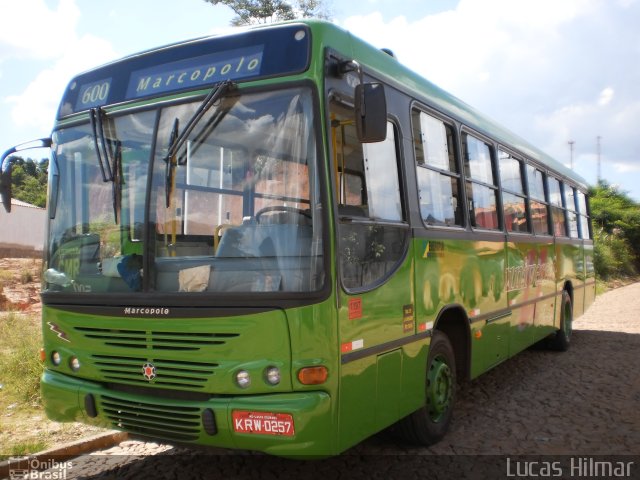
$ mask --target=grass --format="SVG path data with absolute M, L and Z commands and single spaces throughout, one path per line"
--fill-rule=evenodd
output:
M 44 413 L 41 402 L 39 380 L 44 367 L 38 358 L 42 340 L 41 335 L 40 318 L 36 315 L 27 315 L 10 312 L 0 314 L 0 461 L 7 456 L 17 456 L 33 454 L 51 447 L 99 433 L 102 429 L 76 423 L 60 423 L 49 421 Z
M 36 440 L 34 441 L 20 442 L 15 444 L 10 447 L 8 454 L 13 457 L 24 456 L 45 450 L 49 444 L 45 441 L 41 440 Z
M 0 270 L 0 287 L 4 285 L 8 285 L 12 281 L 13 277 L 13 275 L 11 271 L 7 270 Z
M 42 343 L 39 319 L 14 313 L 8 313 L 0 318 L 0 338 L 2 338 L 2 347 L 0 351 L 0 382 L 3 386 L 0 398 L 0 407 L 13 403 L 39 403 L 40 396 L 39 385 L 39 379 L 43 370 L 43 366 L 39 359 L 39 352 Z

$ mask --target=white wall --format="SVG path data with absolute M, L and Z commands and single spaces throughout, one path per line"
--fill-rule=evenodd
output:
M 13 199 L 11 213 L 7 213 L 0 201 L 0 247 L 6 256 L 8 251 L 20 250 L 41 252 L 43 249 L 43 245 L 45 237 L 46 217 L 46 210 L 17 200 Z

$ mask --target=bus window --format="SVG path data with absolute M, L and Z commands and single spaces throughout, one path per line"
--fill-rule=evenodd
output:
M 584 193 L 579 191 L 577 196 L 578 200 L 578 204 L 580 225 L 580 231 L 582 239 L 590 239 L 590 230 L 589 226 L 590 222 L 589 217 L 589 213 L 587 208 L 587 204 L 586 197 Z
M 497 208 L 497 188 L 493 171 L 491 152 L 491 145 L 466 133 L 463 133 L 462 143 L 465 173 L 467 180 L 467 192 L 471 224 L 474 228 L 499 230 Z
M 553 226 L 553 231 L 555 236 L 567 236 L 565 212 L 563 208 L 561 188 L 560 181 L 550 176 L 548 180 L 549 194 L 549 198 L 551 207 Z
M 534 234 L 550 235 L 549 224 L 549 208 L 546 200 L 544 186 L 544 174 L 539 170 L 530 165 L 526 165 L 527 176 L 529 192 L 531 217 Z
M 455 158 L 454 130 L 451 126 L 415 108 L 412 115 L 413 119 L 413 132 L 416 158 L 420 208 L 423 220 L 427 225 L 462 226 L 462 217 L 459 182 L 460 178 Z
M 333 158 L 338 196 L 340 270 L 343 286 L 348 289 L 366 288 L 378 283 L 393 272 L 404 254 L 408 228 L 404 223 L 404 216 L 401 199 L 397 151 L 396 128 L 388 121 L 387 138 L 382 142 L 361 144 L 357 138 L 352 109 L 334 101 L 331 105 Z M 358 218 L 357 222 L 352 221 L 354 217 Z
M 564 186 L 564 197 L 567 213 L 568 224 L 569 230 L 569 234 L 571 238 L 579 238 L 578 221 L 577 213 L 576 208 L 576 199 L 575 192 L 574 188 L 566 184 Z
M 526 204 L 522 172 L 522 162 L 506 152 L 499 150 L 499 162 L 500 174 L 503 192 L 503 207 L 505 226 L 508 232 L 529 232 L 530 230 L 527 217 Z

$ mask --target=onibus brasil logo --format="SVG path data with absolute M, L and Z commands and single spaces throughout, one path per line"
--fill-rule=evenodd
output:
M 56 479 L 67 479 L 67 475 L 74 464 L 70 461 L 59 462 L 54 459 L 41 460 L 34 457 L 25 457 L 23 458 L 9 458 L 9 480 L 15 480 L 32 479 L 36 480 L 45 479 L 51 480 Z

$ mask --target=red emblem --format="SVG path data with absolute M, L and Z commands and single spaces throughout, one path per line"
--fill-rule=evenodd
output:
M 149 381 L 153 380 L 156 376 L 156 370 L 155 366 L 151 363 L 145 363 L 142 368 L 142 372 L 144 377 Z

